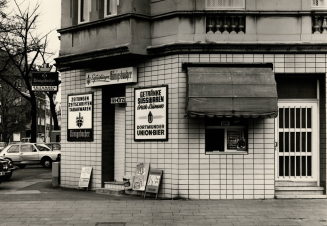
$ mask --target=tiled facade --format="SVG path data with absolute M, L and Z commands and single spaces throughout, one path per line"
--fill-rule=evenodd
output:
M 254 199 L 273 198 L 275 191 L 275 124 L 274 119 L 251 119 L 249 123 L 248 144 L 248 154 L 244 155 L 227 154 L 211 155 L 205 155 L 204 124 L 203 119 L 191 119 L 186 116 L 186 98 L 187 74 L 182 69 L 182 63 L 190 62 L 195 63 L 273 63 L 274 73 L 326 73 L 327 58 L 325 54 L 180 54 L 155 57 L 138 66 L 138 82 L 134 85 L 127 85 L 126 89 L 125 152 L 125 174 L 130 175 L 134 173 L 135 167 L 138 162 L 148 162 L 152 167 L 164 170 L 160 196 L 167 198 L 214 199 Z M 65 187 L 77 187 L 81 166 L 93 166 L 93 174 L 91 184 L 91 188 L 101 188 L 101 121 L 101 88 L 85 88 L 85 71 L 80 70 L 62 72 L 62 148 L 61 184 Z M 159 85 L 168 85 L 168 124 L 169 132 L 168 141 L 160 142 L 134 142 L 134 88 Z M 67 94 L 80 93 L 94 91 L 94 142 L 78 143 L 68 143 L 66 137 L 67 113 Z M 326 186 L 326 132 L 325 119 L 326 109 L 320 109 L 320 176 L 321 186 Z

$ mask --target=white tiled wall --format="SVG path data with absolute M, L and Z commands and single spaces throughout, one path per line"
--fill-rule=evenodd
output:
M 193 54 L 185 54 L 161 57 L 153 59 L 138 66 L 138 84 L 126 86 L 126 128 L 125 151 L 125 174 L 133 174 L 137 162 L 149 162 L 152 167 L 164 170 L 160 196 L 168 198 L 215 199 L 251 199 L 274 198 L 274 119 L 251 120 L 249 131 L 249 155 L 204 155 L 204 123 L 197 119 L 190 119 L 185 116 L 186 92 L 186 73 L 182 71 L 181 64 L 185 62 L 238 63 L 242 62 L 251 63 L 273 63 L 275 73 L 326 73 L 326 55 L 310 54 L 295 55 L 291 54 Z M 101 186 L 101 89 L 86 89 L 84 82 L 84 71 L 77 70 L 62 73 L 63 88 L 62 99 L 62 173 L 61 182 L 63 186 L 76 187 L 80 173 L 80 168 L 85 165 L 94 165 L 92 184 L 93 188 Z M 134 87 L 155 86 L 162 84 L 169 85 L 168 116 L 169 139 L 165 142 L 134 142 Z M 95 93 L 94 118 L 95 141 L 90 143 L 77 143 L 67 142 L 66 136 L 67 112 L 67 94 L 91 91 Z M 321 157 L 322 185 L 326 184 L 326 141 L 321 139 Z M 325 138 L 326 126 L 321 124 L 322 132 Z
M 101 187 L 101 134 L 102 128 L 101 121 L 101 117 L 102 94 L 101 89 L 97 89 L 85 88 L 85 72 L 82 70 L 76 70 L 72 71 L 61 72 L 62 86 L 62 90 L 61 109 L 62 113 L 61 122 L 61 143 L 62 147 L 61 172 L 61 186 L 66 187 L 70 187 L 77 188 L 82 166 L 92 166 L 93 170 L 90 185 L 91 188 L 97 188 Z M 93 121 L 94 133 L 94 142 L 67 142 L 67 95 L 72 94 L 90 92 L 90 91 L 94 92 L 94 111 L 93 113 L 94 117 Z

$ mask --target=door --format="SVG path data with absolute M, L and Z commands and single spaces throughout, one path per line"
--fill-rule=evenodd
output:
M 318 158 L 319 151 L 318 105 L 318 101 L 307 101 L 303 102 L 297 100 L 296 102 L 286 101 L 282 101 L 278 103 L 279 109 L 279 114 L 276 120 L 276 137 L 278 140 L 278 145 L 276 149 L 276 179 L 281 181 L 285 180 L 290 181 L 317 181 L 319 167 Z
M 21 147 L 21 154 L 22 162 L 26 164 L 27 163 L 35 163 L 39 162 L 39 154 L 37 150 L 34 146 L 33 144 L 22 144 Z
M 7 158 L 11 159 L 14 163 L 16 162 L 20 162 L 21 160 L 21 156 L 19 150 L 19 144 L 15 144 L 10 147 L 9 148 L 7 151 L 3 153 L 3 157 L 6 158 Z

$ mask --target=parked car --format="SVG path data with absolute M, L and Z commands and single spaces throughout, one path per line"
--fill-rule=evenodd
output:
M 6 147 L 6 143 L 4 142 L 0 142 L 0 151 L 4 149 Z
M 51 147 L 49 148 L 53 151 L 57 150 L 58 151 L 62 150 L 61 149 L 61 144 L 59 143 L 53 142 L 51 143 L 44 143 L 49 147 Z
M 9 145 L 1 151 L 0 156 L 13 162 L 13 164 L 23 169 L 26 165 L 39 164 L 43 165 L 46 168 L 51 168 L 53 161 L 60 161 L 61 154 L 60 151 L 54 150 L 53 152 L 46 144 L 28 143 L 18 143 Z
M 0 158 L 0 182 L 6 181 L 10 179 L 15 168 L 11 161 L 8 160 L 1 157 Z

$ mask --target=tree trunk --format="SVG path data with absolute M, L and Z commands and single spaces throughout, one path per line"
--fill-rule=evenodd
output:
M 36 98 L 33 92 L 31 92 L 31 119 L 32 117 L 31 124 L 31 142 L 36 142 L 37 136 L 37 107 Z
M 56 110 L 56 106 L 53 99 L 54 93 L 50 92 L 47 92 L 47 95 L 50 101 L 50 106 L 51 116 L 53 120 L 54 130 L 59 130 L 59 126 L 58 121 Z

